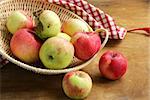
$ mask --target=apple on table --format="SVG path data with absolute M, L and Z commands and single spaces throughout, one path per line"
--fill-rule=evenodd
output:
M 71 71 L 73 72 L 69 72 L 66 74 L 65 75 L 62 81 L 62 87 L 64 91 L 64 92 L 69 98 L 74 99 L 84 99 L 90 94 L 92 87 L 92 80 L 90 76 L 85 72 L 81 71 Z
M 117 51 L 116 51 L 108 50 L 110 51 L 106 51 L 101 57 L 99 61 L 99 69 L 103 77 L 104 77 L 111 80 L 115 80 L 119 79 L 126 73 L 128 64 L 128 62 L 126 56 L 125 58 L 123 54 Z

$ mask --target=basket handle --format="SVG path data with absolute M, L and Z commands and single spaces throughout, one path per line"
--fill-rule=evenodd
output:
M 106 33 L 105 39 L 104 40 L 102 44 L 101 43 L 101 47 L 97 53 L 90 59 L 84 63 L 80 65 L 78 65 L 73 68 L 71 68 L 65 69 L 63 73 L 70 72 L 70 71 L 79 70 L 83 68 L 85 66 L 86 66 L 92 62 L 98 55 L 101 51 L 101 49 L 103 49 L 106 44 L 108 40 L 110 32 L 109 34 L 108 30 L 104 29 L 105 28 L 101 28 L 94 31 L 95 32 L 100 34 L 104 32 L 105 33 Z
M 103 33 L 107 33 L 106 34 L 105 38 L 102 44 L 101 45 L 101 49 L 104 48 L 104 47 L 106 44 L 109 38 L 109 34 L 110 34 L 107 29 L 101 28 L 95 30 L 96 33 L 101 33 L 99 34 Z

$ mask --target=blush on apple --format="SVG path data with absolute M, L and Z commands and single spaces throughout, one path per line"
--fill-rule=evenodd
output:
M 92 85 L 92 80 L 90 76 L 86 73 L 82 71 L 72 71 L 74 72 L 70 72 L 65 75 L 62 82 L 62 85 L 64 92 L 69 98 L 74 99 L 83 99 L 87 97 L 91 91 Z
M 85 25 L 87 24 L 82 21 L 78 19 L 70 19 L 68 20 L 63 23 L 62 24 L 61 28 L 62 32 L 66 33 L 70 36 L 72 37 L 76 32 L 89 32 L 89 29 L 87 25 Z
M 122 77 L 125 73 L 127 69 L 127 64 L 128 64 L 127 60 L 120 52 L 116 51 L 108 51 L 104 53 L 101 57 L 99 61 L 99 69 L 103 77 L 104 77 L 111 80 L 116 80 Z
M 39 55 L 40 59 L 46 68 L 55 69 L 62 69 L 68 67 L 68 66 L 71 62 L 73 60 L 74 54 L 74 48 L 72 44 L 70 42 L 63 38 L 57 36 L 53 36 L 55 37 L 48 38 L 43 44 L 40 50 Z
M 15 11 L 10 14 L 10 16 L 8 16 L 6 24 L 8 31 L 13 34 L 18 30 L 22 28 L 27 28 L 32 29 L 34 27 L 34 23 L 31 17 L 27 16 L 25 12 L 23 11 L 17 10 L 19 11 Z
M 28 63 L 33 63 L 37 61 L 38 59 L 39 61 L 39 51 L 42 44 L 40 41 L 40 40 L 37 39 L 37 36 L 36 38 L 32 30 L 28 29 L 19 29 L 19 30 L 15 32 L 10 42 L 10 47 L 13 54 L 22 61 Z
M 72 38 L 71 42 L 73 43 L 75 50 L 75 56 L 79 59 L 85 61 L 89 59 L 95 55 L 100 48 L 101 46 L 101 40 L 99 35 L 95 32 L 76 32 L 74 36 Z

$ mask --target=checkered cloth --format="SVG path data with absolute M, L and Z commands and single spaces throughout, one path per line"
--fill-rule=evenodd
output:
M 78 15 L 84 20 L 94 29 L 100 28 L 102 27 L 106 29 L 111 33 L 109 37 L 111 39 L 123 39 L 125 37 L 126 33 L 127 32 L 125 28 L 120 27 L 116 25 L 114 19 L 110 16 L 107 14 L 106 14 L 98 8 L 97 8 L 91 4 L 90 4 L 87 2 L 83 0 L 48 0 L 48 2 L 52 3 L 57 4 L 64 7 L 69 10 L 70 10 Z M 105 36 L 105 34 L 102 34 L 103 39 Z
M 125 30 L 127 29 L 117 26 L 113 18 L 99 9 L 100 8 L 97 8 L 91 4 L 86 1 L 82 0 L 42 0 L 44 1 L 48 1 L 50 3 L 56 4 L 61 6 L 73 12 L 79 16 L 85 21 L 95 30 L 98 28 L 104 28 L 106 29 L 111 33 L 109 37 L 111 39 L 124 39 L 125 36 L 127 31 Z M 1 55 L 0 57 L 0 66 L 4 65 L 9 62 L 4 58 Z M 100 37 L 104 38 L 105 37 L 105 33 L 100 35 L 102 36 Z

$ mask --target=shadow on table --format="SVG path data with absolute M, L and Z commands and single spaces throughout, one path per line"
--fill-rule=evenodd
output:
M 38 100 L 40 99 L 45 100 L 49 100 L 50 98 L 54 100 L 66 100 L 68 99 L 63 92 L 61 85 L 62 79 L 63 79 L 63 75 L 44 75 L 36 74 L 34 73 L 21 68 L 11 63 L 10 63 L 5 67 L 0 70 L 1 72 L 1 87 L 0 85 L 1 91 L 1 99 L 9 99 L 14 100 L 12 99 L 19 100 L 30 100 L 34 99 Z

